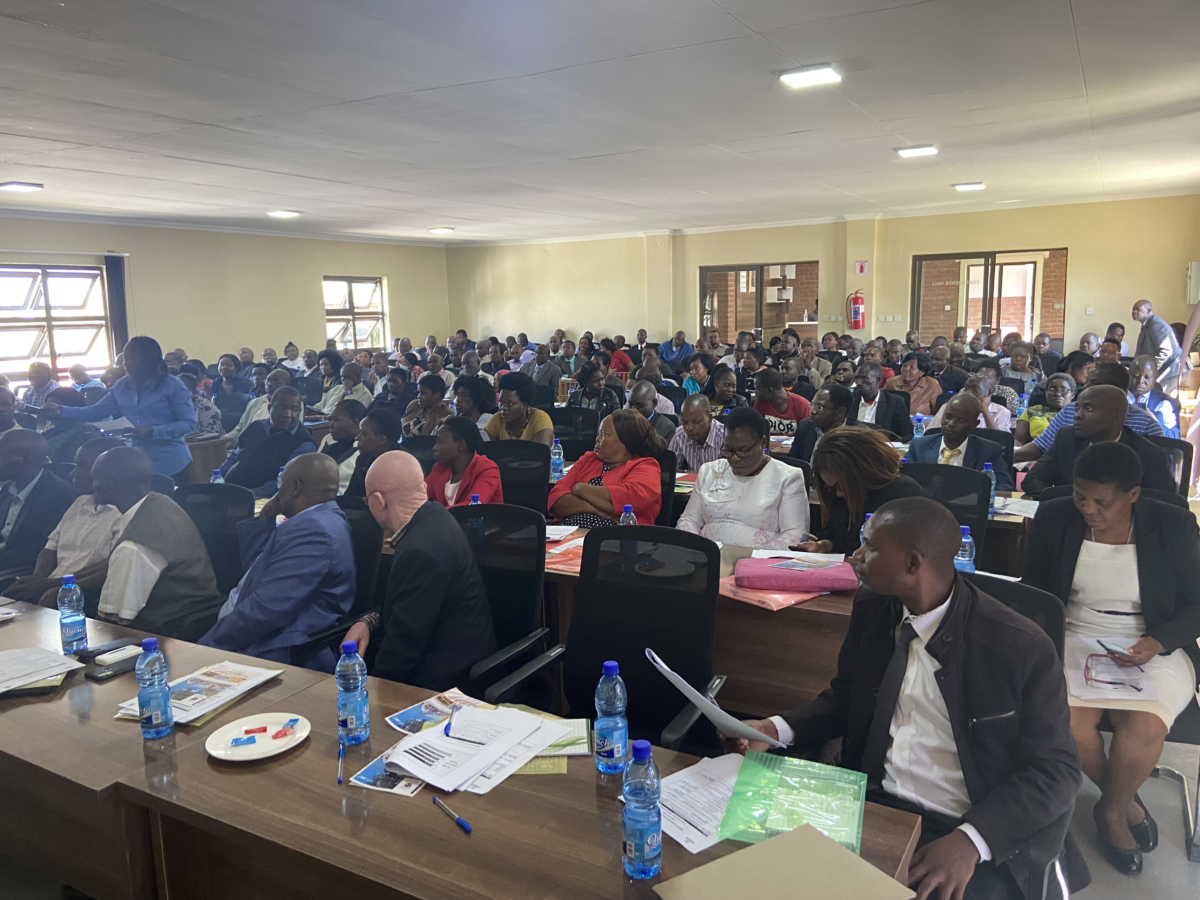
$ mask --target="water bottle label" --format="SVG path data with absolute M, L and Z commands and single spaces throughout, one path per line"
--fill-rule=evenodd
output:
M 624 759 L 626 755 L 625 751 L 626 731 L 622 730 L 618 732 L 612 732 L 606 735 L 596 734 L 596 754 L 600 758 L 614 761 Z
M 82 640 L 86 637 L 86 619 L 81 616 L 77 622 L 65 621 L 61 623 L 61 633 L 62 641 L 69 644 Z
M 139 710 L 140 719 L 142 727 L 149 727 L 161 725 L 164 718 L 161 710 L 152 710 L 148 707 L 144 707 Z
M 661 833 L 657 831 L 651 831 L 643 837 L 635 833 L 635 840 L 623 840 L 623 854 L 625 859 L 634 862 L 651 860 L 659 855 L 661 850 Z

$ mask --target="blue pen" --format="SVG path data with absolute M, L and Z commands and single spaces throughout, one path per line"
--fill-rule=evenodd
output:
M 432 799 L 433 803 L 448 815 L 466 834 L 471 834 L 472 830 L 472 826 L 464 819 L 456 815 L 440 798 L 435 795 Z
M 343 766 L 344 760 L 345 744 L 339 741 L 338 768 L 338 775 L 337 782 L 340 786 L 343 782 Z

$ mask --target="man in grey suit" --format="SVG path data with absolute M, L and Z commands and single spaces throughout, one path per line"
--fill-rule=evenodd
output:
M 549 345 L 544 343 L 537 345 L 534 358 L 520 367 L 520 372 L 528 375 L 536 384 L 556 389 L 563 372 L 558 364 L 551 357 Z
M 1177 388 L 1181 373 L 1182 351 L 1172 328 L 1160 317 L 1154 315 L 1152 305 L 1148 300 L 1143 299 L 1136 302 L 1132 309 L 1132 317 L 1142 324 L 1134 355 L 1139 356 L 1144 355 L 1154 357 L 1158 372 L 1157 378 L 1160 389 L 1167 394 L 1172 394 Z
M 821 358 L 817 355 L 820 348 L 816 338 L 805 338 L 800 347 L 799 356 L 802 363 L 800 377 L 808 379 L 815 389 L 820 390 L 832 372 L 832 367 L 829 361 Z

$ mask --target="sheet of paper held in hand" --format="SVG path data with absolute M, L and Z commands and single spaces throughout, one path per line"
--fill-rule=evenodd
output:
M 648 659 L 665 677 L 685 695 L 717 729 L 720 733 L 730 738 L 737 738 L 766 743 L 774 748 L 782 748 L 787 746 L 750 727 L 721 709 L 670 669 L 651 649 L 647 648 L 645 652 Z
M 1110 647 L 1125 650 L 1138 641 L 1136 637 L 1087 638 L 1079 636 L 1068 636 L 1065 641 L 1064 656 L 1070 694 L 1081 700 L 1155 700 L 1156 694 L 1153 680 L 1139 667 L 1122 667 L 1109 657 L 1101 641 Z M 1087 658 L 1095 654 L 1089 667 Z M 1086 666 L 1091 677 L 1084 676 Z
M 187 724 L 221 708 L 263 683 L 280 674 L 283 670 L 277 670 L 245 666 L 226 661 L 202 669 L 170 682 L 172 706 L 176 724 Z M 138 712 L 137 697 L 119 705 L 118 717 L 137 718 Z
M 0 652 L 0 693 L 82 667 L 82 663 L 58 653 L 42 648 L 20 648 Z

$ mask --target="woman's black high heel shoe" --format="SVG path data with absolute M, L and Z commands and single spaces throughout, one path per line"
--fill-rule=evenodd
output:
M 1157 848 L 1159 841 L 1158 826 L 1139 797 L 1135 793 L 1134 802 L 1144 811 L 1145 817 L 1143 821 L 1135 825 L 1130 825 L 1129 829 L 1142 853 L 1149 853 Z

